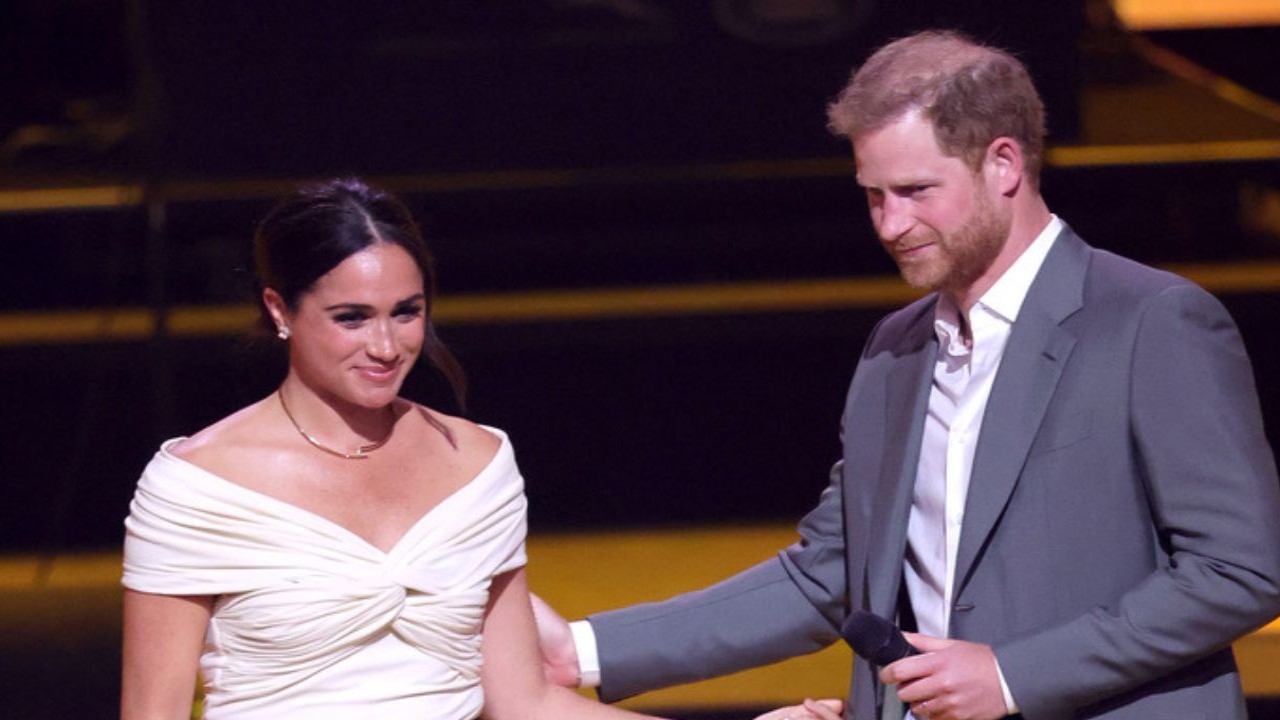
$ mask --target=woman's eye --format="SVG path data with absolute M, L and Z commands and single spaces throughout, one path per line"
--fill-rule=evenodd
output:
M 360 324 L 365 319 L 363 315 L 358 313 L 341 313 L 334 316 L 334 321 L 343 326 L 355 326 Z
M 422 306 L 418 305 L 398 307 L 394 313 L 394 316 L 405 319 L 413 319 L 419 317 L 423 312 Z

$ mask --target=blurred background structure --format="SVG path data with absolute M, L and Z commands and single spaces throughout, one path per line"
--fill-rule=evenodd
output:
M 954 27 L 1017 52 L 1030 66 L 1050 109 L 1050 149 L 1043 187 L 1052 208 L 1092 244 L 1187 274 L 1220 296 L 1237 319 L 1252 355 L 1273 447 L 1280 433 L 1280 8 L 1273 0 L 1052 0 L 437 0 L 214 2 L 210 0 L 12 0 L 0 6 L 0 601 L 0 686 L 11 718 L 113 718 L 118 677 L 118 546 L 135 478 L 162 439 L 191 432 L 274 389 L 282 358 L 245 339 L 255 314 L 246 267 L 252 226 L 274 200 L 303 178 L 357 173 L 402 194 L 422 221 L 437 256 L 443 292 L 437 319 L 472 377 L 469 417 L 511 433 L 529 486 L 533 586 L 570 615 L 699 586 L 760 559 L 792 539 L 791 524 L 813 504 L 838 453 L 838 415 L 861 344 L 876 318 L 911 297 L 872 235 L 844 142 L 825 132 L 824 106 L 868 52 L 886 40 L 926 27 Z M 728 718 L 805 693 L 842 691 L 848 660 L 839 648 L 805 662 L 636 700 L 634 706 Z M 1254 718 L 1280 717 L 1280 632 L 1259 633 L 1239 645 Z M 409 396 L 454 412 L 439 379 L 421 369 L 406 386 Z

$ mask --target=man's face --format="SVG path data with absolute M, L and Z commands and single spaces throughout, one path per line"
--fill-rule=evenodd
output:
M 872 223 L 884 247 L 895 260 L 904 279 L 913 286 L 964 296 L 988 273 L 1008 238 L 1011 222 L 1009 214 L 1000 212 L 985 177 L 985 164 L 975 173 L 963 159 L 945 155 L 938 145 L 931 123 L 914 112 L 895 122 L 853 139 L 858 183 L 865 189 Z

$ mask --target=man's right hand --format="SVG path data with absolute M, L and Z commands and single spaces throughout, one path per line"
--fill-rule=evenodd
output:
M 545 675 L 549 683 L 563 687 L 576 688 L 580 683 L 579 663 L 576 647 L 567 621 L 555 610 L 537 595 L 531 592 L 530 597 L 537 628 Z

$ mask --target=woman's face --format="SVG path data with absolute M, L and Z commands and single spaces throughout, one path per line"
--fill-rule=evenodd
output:
M 396 398 L 405 377 L 412 368 L 424 344 L 426 304 L 423 275 L 409 253 L 394 243 L 377 243 L 349 257 L 317 280 L 313 287 L 300 297 L 296 313 L 288 313 L 273 291 L 267 290 L 267 303 L 277 320 L 290 328 L 290 370 L 310 388 L 328 400 L 369 408 L 385 406 Z

